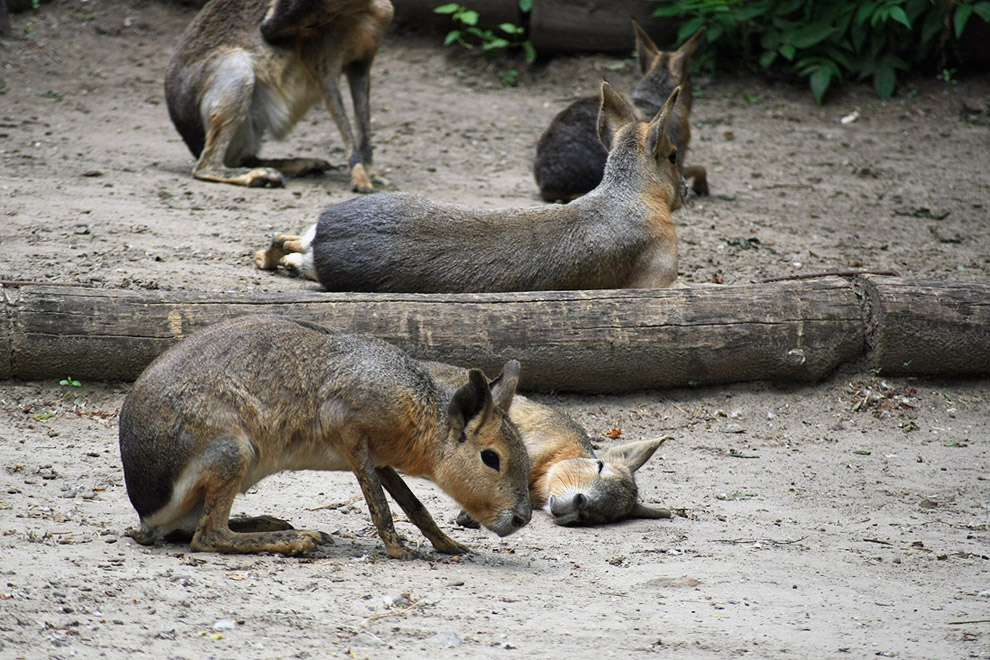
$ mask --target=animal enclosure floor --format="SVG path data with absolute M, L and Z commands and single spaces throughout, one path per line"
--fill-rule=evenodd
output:
M 819 384 L 750 383 L 613 396 L 537 396 L 568 411 L 606 446 L 663 435 L 672 436 L 638 475 L 642 499 L 684 510 L 684 517 L 595 528 L 557 528 L 543 512 L 513 537 L 454 527 L 455 503 L 426 482 L 409 480 L 443 528 L 476 551 L 457 560 L 422 549 L 422 559 L 388 561 L 351 474 L 298 473 L 269 478 L 238 501 L 237 512 L 275 515 L 335 535 L 337 544 L 312 558 L 194 554 L 181 545 L 143 548 L 121 534 L 138 520 L 126 497 L 116 444 L 117 418 L 128 384 L 0 381 L 0 656 L 5 658 L 134 657 L 164 658 L 403 657 L 530 657 L 987 658 L 990 645 L 990 381 L 891 378 L 849 365 Z M 165 64 L 193 10 L 148 0 L 54 0 L 37 11 L 12 16 L 14 34 L 0 44 L 0 279 L 74 283 L 107 288 L 287 292 L 316 290 L 312 283 L 254 269 L 251 256 L 277 233 L 302 231 L 326 205 L 351 198 L 346 170 L 290 182 L 284 189 L 250 189 L 193 181 L 191 157 L 169 121 L 161 89 Z M 689 163 L 707 166 L 713 194 L 676 212 L 681 277 L 687 284 L 735 284 L 822 271 L 894 270 L 907 277 L 990 282 L 990 74 L 963 72 L 952 85 L 919 71 L 886 103 L 858 84 L 841 88 L 819 109 L 807 90 L 741 75 L 697 79 Z M 551 118 L 573 98 L 596 92 L 602 75 L 626 92 L 635 80 L 633 60 L 594 55 L 557 58 L 528 71 L 520 60 L 489 60 L 440 47 L 440 38 L 391 31 L 371 75 L 375 162 L 396 189 L 450 201 L 495 207 L 541 204 L 529 167 L 536 141 Z M 269 144 L 264 155 L 325 157 L 343 166 L 339 137 L 325 111 L 314 109 L 285 143 Z M 399 515 L 398 529 L 414 547 L 426 541 Z M 518 87 L 503 87 L 499 73 L 519 68 Z

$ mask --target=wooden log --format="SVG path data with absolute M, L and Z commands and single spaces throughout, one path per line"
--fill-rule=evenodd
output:
M 6 0 L 0 0 L 0 36 L 6 36 L 10 34 L 10 29 L 11 29 L 8 9 Z
M 523 363 L 523 385 L 526 389 L 604 393 L 687 385 L 755 380 L 811 381 L 824 377 L 840 364 L 862 356 L 864 343 L 861 306 L 851 284 L 837 277 L 818 280 L 769 284 L 658 290 L 625 290 L 439 295 L 412 294 L 270 293 L 221 293 L 112 290 L 45 285 L 5 286 L 0 343 L 0 377 L 30 379 L 133 380 L 152 359 L 190 332 L 221 320 L 249 313 L 276 313 L 390 341 L 419 358 L 441 360 L 465 366 L 477 366 L 494 375 L 510 357 Z
M 874 368 L 891 375 L 926 375 L 957 376 L 990 374 L 990 285 L 970 283 L 951 283 L 913 280 L 891 277 L 865 276 L 860 283 L 867 326 L 867 356 Z
M 636 19 L 660 48 L 672 47 L 677 37 L 678 22 L 655 18 L 651 15 L 655 4 L 641 0 L 535 0 L 530 16 L 529 31 L 530 39 L 538 52 L 579 51 L 597 51 L 630 55 L 634 48 L 634 35 L 630 19 Z

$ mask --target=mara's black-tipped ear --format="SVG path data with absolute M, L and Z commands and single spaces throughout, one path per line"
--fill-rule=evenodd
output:
M 632 21 L 635 37 L 635 46 L 637 53 L 637 57 L 638 67 L 641 74 L 645 74 L 653 67 L 654 63 L 661 53 L 660 49 L 656 45 L 634 18 Z
M 495 406 L 504 413 L 507 413 L 511 405 L 520 377 L 521 366 L 519 362 L 513 359 L 508 361 L 503 368 L 502 373 L 494 380 L 490 383 L 490 387 Z
M 636 472 L 656 451 L 666 440 L 666 436 L 658 438 L 630 443 L 609 449 L 601 455 L 602 459 L 608 462 L 620 463 L 632 472 Z
M 678 85 L 673 91 L 661 109 L 650 123 L 649 127 L 647 148 L 652 153 L 656 153 L 660 146 L 664 143 L 668 141 L 666 137 L 666 128 L 673 113 L 673 110 L 682 88 Z
M 707 27 L 701 26 L 691 37 L 674 52 L 670 66 L 670 70 L 677 78 L 678 82 L 684 82 L 689 74 L 691 58 L 696 49 L 701 42 L 701 38 L 706 32 Z
M 635 112 L 630 104 L 606 82 L 603 82 L 601 88 L 601 98 L 598 119 L 598 135 L 606 150 L 611 151 L 616 133 L 624 126 L 636 121 Z
M 465 440 L 464 431 L 469 423 L 477 419 L 481 423 L 491 412 L 493 401 L 487 380 L 481 371 L 477 369 L 470 369 L 469 374 L 469 381 L 455 392 L 448 406 L 448 419 L 451 426 L 455 431 L 461 432 L 461 441 Z

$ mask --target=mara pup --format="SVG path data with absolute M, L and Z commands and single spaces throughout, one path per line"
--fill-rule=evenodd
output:
M 534 161 L 534 173 L 542 198 L 549 202 L 561 201 L 568 202 L 596 188 L 602 179 L 605 168 L 607 153 L 598 139 L 596 130 L 597 98 L 590 96 L 575 101 L 556 116 L 539 140 Z M 638 117 L 653 117 L 676 86 L 682 90 L 665 132 L 678 152 L 684 177 L 694 179 L 693 188 L 698 195 L 708 195 L 707 173 L 703 166 L 683 167 L 691 135 L 689 118 L 692 102 L 690 71 L 691 57 L 705 31 L 703 26 L 675 52 L 661 51 L 639 25 L 633 20 L 639 69 L 642 76 L 630 95 Z
M 669 518 L 673 514 L 668 509 L 648 506 L 638 501 L 638 491 L 634 474 L 656 451 L 664 439 L 635 442 L 609 449 L 598 456 L 585 430 L 568 415 L 549 406 L 543 405 L 517 394 L 509 411 L 509 417 L 519 431 L 532 464 L 529 480 L 530 501 L 534 509 L 547 509 L 558 525 L 592 525 L 609 523 L 631 518 Z M 439 381 L 452 388 L 468 382 L 469 372 L 456 366 L 428 361 L 429 372 Z M 480 526 L 463 510 L 456 521 L 464 527 Z
M 128 533 L 143 545 L 167 538 L 190 538 L 191 550 L 233 553 L 273 552 L 296 554 L 311 552 L 331 539 L 319 531 L 295 530 L 286 522 L 270 517 L 229 519 L 234 497 L 269 475 L 286 470 L 353 470 L 389 558 L 411 556 L 396 532 L 384 491 L 388 492 L 439 552 L 458 554 L 469 550 L 443 533 L 397 472 L 430 479 L 457 501 L 469 515 L 500 536 L 511 534 L 530 521 L 529 476 L 531 463 L 516 429 L 507 416 L 519 376 L 519 362 L 510 361 L 493 389 L 478 369 L 470 371 L 462 384 L 452 387 L 436 382 L 426 367 L 392 345 L 274 316 L 248 316 L 217 324 L 194 334 L 158 357 L 137 380 L 121 408 L 119 440 L 127 493 L 140 518 L 140 529 Z
M 304 158 L 264 160 L 257 158 L 263 137 L 268 133 L 277 139 L 285 137 L 312 106 L 323 101 L 338 128 L 347 151 L 353 189 L 360 192 L 372 192 L 372 149 L 370 143 L 370 68 L 394 13 L 390 0 L 210 0 L 187 28 L 166 71 L 165 94 L 170 117 L 197 161 L 193 169 L 194 178 L 254 187 L 283 186 L 285 177 L 325 171 L 330 165 L 322 159 Z M 341 75 L 347 76 L 355 113 L 356 137 L 347 118 L 338 84 Z
M 261 269 L 274 269 L 280 264 L 318 281 L 327 290 L 346 291 L 446 293 L 621 288 L 659 288 L 671 286 L 677 278 L 677 245 L 671 210 L 679 207 L 686 188 L 678 166 L 679 152 L 665 132 L 680 90 L 675 89 L 652 121 L 640 121 L 630 103 L 603 82 L 596 134 L 609 151 L 604 178 L 595 190 L 571 204 L 518 209 L 485 209 L 435 202 L 404 193 L 380 194 L 350 200 L 328 208 L 304 236 L 278 235 L 267 249 L 255 254 L 255 263 Z

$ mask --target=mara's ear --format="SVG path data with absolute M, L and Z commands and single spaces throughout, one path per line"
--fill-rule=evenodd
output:
M 678 81 L 683 82 L 689 74 L 691 58 L 695 50 L 701 42 L 701 38 L 706 32 L 706 26 L 701 26 L 692 36 L 675 51 L 672 58 L 669 66 L 672 73 L 676 76 Z
M 631 443 L 607 450 L 602 456 L 602 460 L 620 463 L 633 472 L 637 471 L 655 452 L 666 440 L 666 436 L 659 438 Z
M 666 134 L 666 128 L 673 113 L 673 110 L 682 88 L 678 86 L 673 91 L 661 109 L 650 123 L 647 142 L 647 147 L 650 153 L 657 153 L 658 149 L 667 141 Z
M 611 151 L 615 134 L 624 126 L 636 121 L 635 112 L 630 104 L 606 82 L 603 82 L 601 88 L 601 98 L 598 119 L 598 134 L 601 141 L 607 151 Z
M 494 380 L 490 384 L 491 393 L 496 407 L 506 414 L 510 407 L 519 382 L 521 366 L 519 362 L 513 359 L 508 361 L 503 368 L 502 373 Z
M 632 518 L 655 519 L 672 518 L 672 513 L 669 509 L 657 507 L 653 507 L 637 502 L 633 509 L 627 517 Z
M 464 429 L 474 420 L 484 421 L 491 412 L 493 401 L 487 380 L 480 370 L 472 369 L 469 373 L 469 382 L 458 389 L 452 397 L 447 410 L 449 423 L 454 430 L 460 432 L 460 440 L 465 441 Z
M 634 18 L 632 22 L 635 35 L 635 45 L 639 70 L 641 74 L 645 74 L 651 69 L 661 52 L 649 36 L 638 23 Z

